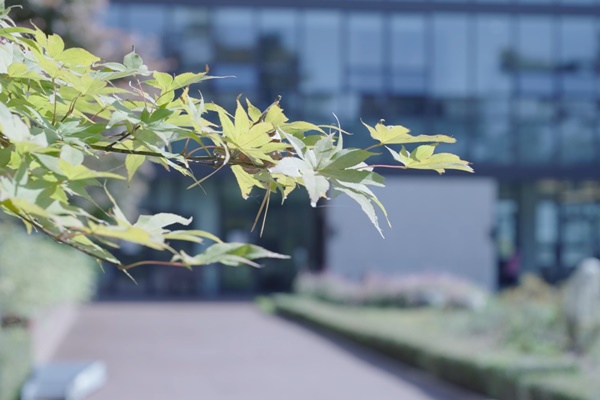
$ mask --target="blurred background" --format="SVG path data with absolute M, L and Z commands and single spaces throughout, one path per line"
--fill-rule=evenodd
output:
M 285 268 L 257 270 L 207 269 L 199 273 L 197 291 L 207 294 L 247 291 L 289 290 L 294 272 L 299 268 L 328 269 L 357 278 L 370 271 L 396 272 L 400 269 L 452 271 L 492 289 L 513 283 L 523 271 L 539 273 L 552 282 L 564 278 L 580 260 L 599 251 L 600 150 L 598 108 L 600 59 L 599 10 L 594 0 L 452 1 L 306 1 L 300 2 L 180 1 L 176 2 L 113 0 L 103 14 L 105 25 L 132 33 L 123 47 L 149 48 L 153 57 L 164 60 L 172 72 L 201 71 L 209 64 L 211 74 L 236 78 L 209 81 L 197 87 L 206 98 L 231 107 L 240 93 L 264 108 L 280 94 L 289 117 L 320 123 L 335 123 L 334 112 L 345 129 L 355 133 L 347 141 L 348 145 L 366 147 L 370 139 L 360 120 L 373 124 L 383 117 L 387 124 L 403 124 L 416 133 L 442 133 L 454 136 L 459 142 L 446 148 L 473 162 L 476 175 L 457 174 L 443 177 L 405 172 L 386 176 L 387 188 L 379 193 L 390 210 L 394 229 L 382 241 L 355 208 L 340 198 L 313 213 L 303 196 L 295 196 L 283 210 L 274 208 L 262 243 L 277 251 L 300 254 Z M 203 207 L 213 218 L 196 218 L 222 236 L 247 235 L 260 200 L 242 202 L 227 176 L 209 183 L 210 199 L 204 199 Z M 185 184 L 157 177 L 146 207 L 191 214 L 199 212 L 195 194 L 182 195 Z M 401 251 L 404 264 L 391 263 Z
M 134 46 L 150 66 L 175 73 L 203 71 L 208 64 L 211 75 L 235 77 L 210 81 L 194 86 L 207 99 L 231 109 L 240 93 L 262 109 L 280 96 L 288 117 L 331 125 L 338 118 L 343 129 L 355 133 L 345 139 L 348 146 L 367 147 L 371 140 L 362 123 L 402 124 L 416 133 L 452 135 L 458 143 L 439 146 L 472 162 L 476 174 L 448 173 L 442 178 L 431 173 L 385 170 L 386 188 L 375 192 L 388 209 L 393 226 L 381 239 L 356 204 L 340 197 L 311 209 L 305 193 L 299 190 L 282 206 L 272 205 L 263 237 L 249 231 L 262 196 L 242 200 L 231 175 L 222 172 L 204 184 L 205 191 L 186 191 L 188 180 L 147 168 L 122 196 L 129 214 L 166 211 L 194 217 L 194 228 L 205 229 L 229 241 L 249 241 L 293 257 L 289 260 L 266 261 L 263 269 L 208 266 L 191 271 L 146 267 L 134 272 L 138 285 L 113 269 L 79 279 L 96 282 L 95 290 L 73 294 L 72 301 L 93 297 L 100 300 L 249 299 L 256 295 L 295 291 L 297 295 L 266 298 L 267 307 L 312 320 L 316 309 L 332 311 L 331 318 L 352 309 L 349 319 L 366 319 L 386 333 L 404 331 L 411 338 L 411 328 L 433 332 L 424 348 L 435 353 L 433 342 L 466 354 L 473 345 L 483 353 L 510 352 L 509 372 L 526 369 L 562 371 L 539 384 L 545 394 L 547 382 L 564 382 L 563 390 L 586 390 L 582 398 L 598 398 L 599 388 L 585 386 L 599 370 L 595 336 L 600 326 L 600 272 L 597 265 L 582 270 L 583 278 L 571 279 L 574 290 L 564 284 L 585 258 L 600 256 L 600 3 L 596 0 L 251 0 L 110 0 L 7 0 L 7 5 L 21 4 L 14 17 L 65 36 L 70 44 L 88 48 L 107 59 L 118 60 Z M 134 246 L 123 246 L 123 256 L 132 260 L 160 256 Z M 481 390 L 498 382 L 470 388 L 497 398 L 517 399 L 516 395 Z M 545 357 L 522 367 L 522 357 Z M 11 275 L 0 271 L 0 291 Z M 9 315 L 26 316 L 30 316 L 16 307 Z M 331 330 L 344 331 L 341 319 Z M 65 299 L 54 299 L 47 304 L 63 304 Z M 391 308 L 400 314 L 380 314 Z

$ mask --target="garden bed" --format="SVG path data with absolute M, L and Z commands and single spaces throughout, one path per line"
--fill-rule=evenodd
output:
M 509 350 L 495 348 L 488 340 L 456 335 L 452 325 L 461 319 L 461 312 L 454 310 L 418 309 L 399 310 L 341 306 L 300 296 L 280 295 L 270 298 L 261 304 L 277 314 L 305 322 L 336 333 L 384 353 L 403 362 L 420 368 L 440 378 L 499 400 L 581 400 L 594 398 L 592 394 L 598 392 L 581 368 L 577 360 L 565 355 L 530 355 Z

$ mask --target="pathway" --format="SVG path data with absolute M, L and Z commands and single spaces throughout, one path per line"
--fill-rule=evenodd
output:
M 261 313 L 252 303 L 234 302 L 171 302 L 159 303 L 145 302 L 141 303 L 96 303 L 83 308 L 75 324 L 58 349 L 54 360 L 102 360 L 107 364 L 109 380 L 106 386 L 91 396 L 89 400 L 329 400 L 482 400 L 482 398 L 451 387 L 376 353 L 340 339 L 318 334 L 292 322 Z

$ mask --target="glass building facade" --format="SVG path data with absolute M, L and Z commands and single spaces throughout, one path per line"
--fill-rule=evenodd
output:
M 493 236 L 497 243 L 499 267 L 520 251 L 524 269 L 543 271 L 550 277 L 562 276 L 583 257 L 600 253 L 600 0 L 410 0 L 334 0 L 276 1 L 208 0 L 153 1 L 113 0 L 105 17 L 107 24 L 138 34 L 138 49 L 151 42 L 156 55 L 169 61 L 173 71 L 201 71 L 209 64 L 212 75 L 237 77 L 208 81 L 199 87 L 205 97 L 230 107 L 240 93 L 264 108 L 280 94 L 288 116 L 320 123 L 333 123 L 335 114 L 345 129 L 355 132 L 350 144 L 358 147 L 369 138 L 359 119 L 372 124 L 382 118 L 389 124 L 402 124 L 415 132 L 450 134 L 459 140 L 450 150 L 473 162 L 476 174 L 498 180 L 497 224 Z M 311 256 L 309 262 L 319 262 L 319 256 Z

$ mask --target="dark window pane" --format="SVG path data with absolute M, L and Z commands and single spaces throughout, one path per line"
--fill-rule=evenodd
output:
M 277 37 L 279 42 L 283 48 L 290 52 L 295 52 L 298 46 L 298 20 L 297 13 L 291 11 L 277 10 L 264 10 L 260 12 L 260 34 L 261 38 L 268 37 Z
M 261 106 L 268 106 L 279 94 L 287 98 L 298 92 L 300 77 L 300 67 L 298 55 L 298 27 L 296 14 L 290 11 L 269 11 L 260 12 L 260 34 L 258 47 L 260 71 Z

